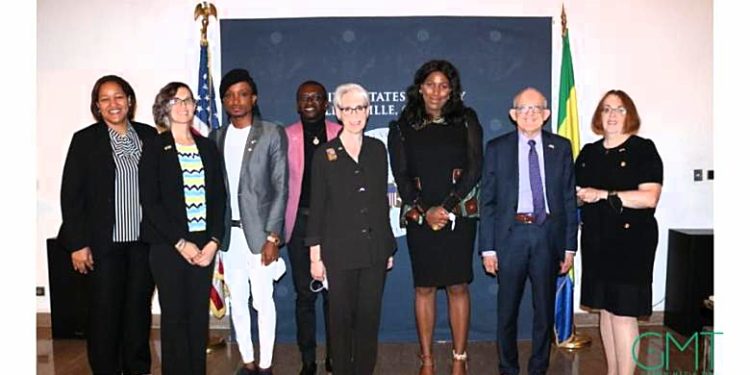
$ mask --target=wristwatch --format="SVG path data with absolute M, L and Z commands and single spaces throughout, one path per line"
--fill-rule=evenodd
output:
M 278 235 L 274 233 L 270 233 L 266 238 L 267 241 L 272 243 L 277 246 L 281 243 L 280 239 Z

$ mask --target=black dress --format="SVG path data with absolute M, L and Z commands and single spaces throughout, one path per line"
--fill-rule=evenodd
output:
M 391 157 L 391 166 L 402 202 L 414 206 L 418 205 L 425 211 L 434 206 L 442 206 L 450 212 L 455 210 L 459 200 L 465 197 L 479 181 L 482 165 L 482 129 L 474 111 L 467 108 L 463 116 L 453 121 L 414 126 L 393 121 L 390 126 L 389 137 L 389 150 Z M 433 231 L 426 222 L 422 224 L 406 220 L 407 240 L 412 267 L 414 287 L 436 287 L 470 282 L 473 278 L 472 263 L 477 219 L 457 216 L 455 226 L 452 230 L 450 222 L 440 231 Z M 454 179 L 454 172 L 457 168 L 461 170 L 460 177 Z
M 601 200 L 595 203 L 582 205 L 581 214 L 582 228 L 581 238 L 582 270 L 581 305 L 596 309 L 604 309 L 617 315 L 636 317 L 650 315 L 652 311 L 652 278 L 655 253 L 658 240 L 658 228 L 653 208 L 643 209 L 622 208 L 621 212 L 607 200 Z M 577 186 L 619 191 L 637 190 L 640 183 L 663 183 L 663 167 L 661 159 L 652 141 L 633 135 L 617 147 L 606 149 L 602 140 L 585 146 L 576 160 L 576 174 Z

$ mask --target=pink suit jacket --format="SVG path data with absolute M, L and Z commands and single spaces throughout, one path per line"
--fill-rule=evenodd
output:
M 304 169 L 304 135 L 302 123 L 299 121 L 284 128 L 288 139 L 288 167 L 289 165 L 288 197 L 285 216 L 285 242 L 288 243 L 292 234 L 294 228 L 301 192 L 301 187 Z M 342 126 L 326 119 L 325 123 L 328 142 L 337 137 Z

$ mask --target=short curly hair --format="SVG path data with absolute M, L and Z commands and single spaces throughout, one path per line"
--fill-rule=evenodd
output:
M 155 124 L 160 131 L 162 131 L 170 129 L 170 125 L 169 115 L 171 108 L 170 100 L 174 98 L 179 88 L 186 88 L 190 94 L 190 98 L 194 98 L 193 92 L 188 85 L 182 82 L 170 82 L 161 89 L 156 96 L 152 108 L 153 115 Z

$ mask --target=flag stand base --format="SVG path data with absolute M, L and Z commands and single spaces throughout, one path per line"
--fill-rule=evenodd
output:
M 226 346 L 226 341 L 223 336 L 214 335 L 210 335 L 208 339 L 207 347 L 206 350 L 206 354 L 210 354 L 214 351 L 224 347 Z
M 592 344 L 592 340 L 589 336 L 582 334 L 578 334 L 574 329 L 573 335 L 569 339 L 562 343 L 557 345 L 557 347 L 566 350 L 573 351 L 581 349 L 587 347 Z

